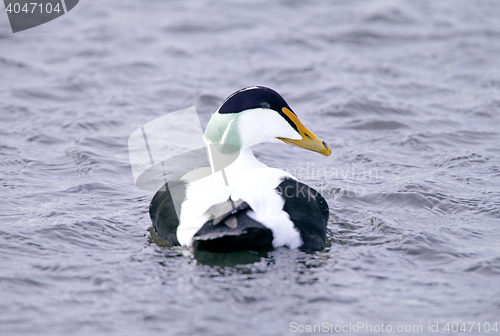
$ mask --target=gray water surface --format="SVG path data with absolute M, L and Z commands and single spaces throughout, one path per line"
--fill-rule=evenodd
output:
M 298 325 L 366 323 L 373 325 L 423 325 L 423 332 L 401 333 L 425 335 L 430 324 L 439 323 L 440 334 L 448 322 L 500 323 L 500 3 L 496 1 L 255 1 L 154 1 L 111 0 L 98 2 L 82 1 L 69 14 L 39 27 L 12 35 L 5 13 L 0 15 L 0 335 L 289 335 L 292 321 Z M 312 254 L 281 248 L 264 255 L 247 254 L 196 256 L 188 249 L 158 246 L 147 230 L 151 225 L 147 210 L 153 194 L 135 188 L 128 159 L 127 137 L 142 125 L 169 112 L 195 105 L 201 114 L 203 127 L 225 97 L 237 89 L 260 84 L 280 91 L 307 127 L 332 146 L 332 156 L 326 157 L 285 145 L 257 145 L 256 156 L 266 164 L 287 170 L 323 193 L 331 208 L 327 250 Z M 371 335 L 397 334 L 362 330 L 345 334 Z M 476 328 L 466 334 L 485 334 Z

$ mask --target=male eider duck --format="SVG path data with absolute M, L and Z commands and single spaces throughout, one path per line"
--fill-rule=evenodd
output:
M 173 245 L 191 246 L 198 250 L 225 252 L 245 250 L 265 250 L 285 246 L 292 249 L 298 248 L 304 251 L 316 251 L 324 248 L 329 211 L 327 203 L 319 192 L 299 182 L 290 174 L 282 170 L 266 166 L 254 157 L 251 147 L 262 142 L 283 143 L 317 152 L 328 157 L 331 153 L 330 147 L 304 126 L 282 96 L 270 88 L 257 86 L 242 89 L 229 96 L 212 116 L 205 131 L 204 139 L 208 149 L 220 145 L 218 155 L 230 155 L 236 153 L 236 159 L 223 169 L 216 170 L 211 162 L 212 173 L 194 180 L 185 177 L 178 182 L 184 193 L 178 219 L 171 193 L 172 185 L 168 184 L 153 197 L 149 210 L 154 229 L 163 238 Z M 215 154 L 208 150 L 212 160 Z

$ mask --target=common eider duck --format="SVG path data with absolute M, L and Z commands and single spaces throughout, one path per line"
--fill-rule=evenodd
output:
M 268 167 L 254 157 L 251 147 L 263 142 L 284 143 L 328 156 L 332 153 L 329 145 L 304 126 L 282 96 L 270 88 L 256 86 L 239 90 L 229 96 L 212 116 L 205 130 L 204 137 L 212 161 L 215 156 L 233 155 L 232 163 L 221 169 L 214 169 L 215 163 L 211 161 L 212 173 L 203 178 L 191 180 L 187 177 L 177 181 L 184 193 L 178 219 L 171 195 L 172 183 L 156 193 L 150 204 L 149 212 L 154 228 L 159 235 L 173 245 L 191 246 L 195 249 L 216 252 L 227 252 L 245 250 L 269 250 L 279 247 L 298 248 L 304 251 L 316 251 L 324 248 L 329 211 L 328 204 L 319 192 L 298 181 L 294 176 L 280 169 Z

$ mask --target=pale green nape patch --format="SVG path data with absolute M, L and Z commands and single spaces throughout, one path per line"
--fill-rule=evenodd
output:
M 218 144 L 231 145 L 241 149 L 241 140 L 237 124 L 238 124 L 237 120 L 239 116 L 239 113 L 223 114 L 216 113 L 212 115 L 205 131 L 204 137 L 207 142 L 213 144 Z

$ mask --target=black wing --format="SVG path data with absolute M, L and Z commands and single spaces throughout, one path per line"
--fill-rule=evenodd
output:
M 159 236 L 166 240 L 173 245 L 180 245 L 177 239 L 176 232 L 179 225 L 179 220 L 176 213 L 174 202 L 174 200 L 179 207 L 185 198 L 185 182 L 179 182 L 171 183 L 173 182 L 167 184 L 158 191 L 153 198 L 149 208 L 149 212 L 153 226 Z M 175 192 L 174 198 L 172 194 L 171 189 L 176 191 Z
M 329 214 L 329 209 L 326 201 L 319 192 L 311 188 L 304 184 L 292 179 L 287 178 L 276 188 L 285 201 L 284 209 L 289 215 L 291 220 L 294 224 L 295 228 L 299 230 L 304 244 L 299 248 L 304 251 L 315 251 L 324 249 L 326 238 L 326 231 Z

